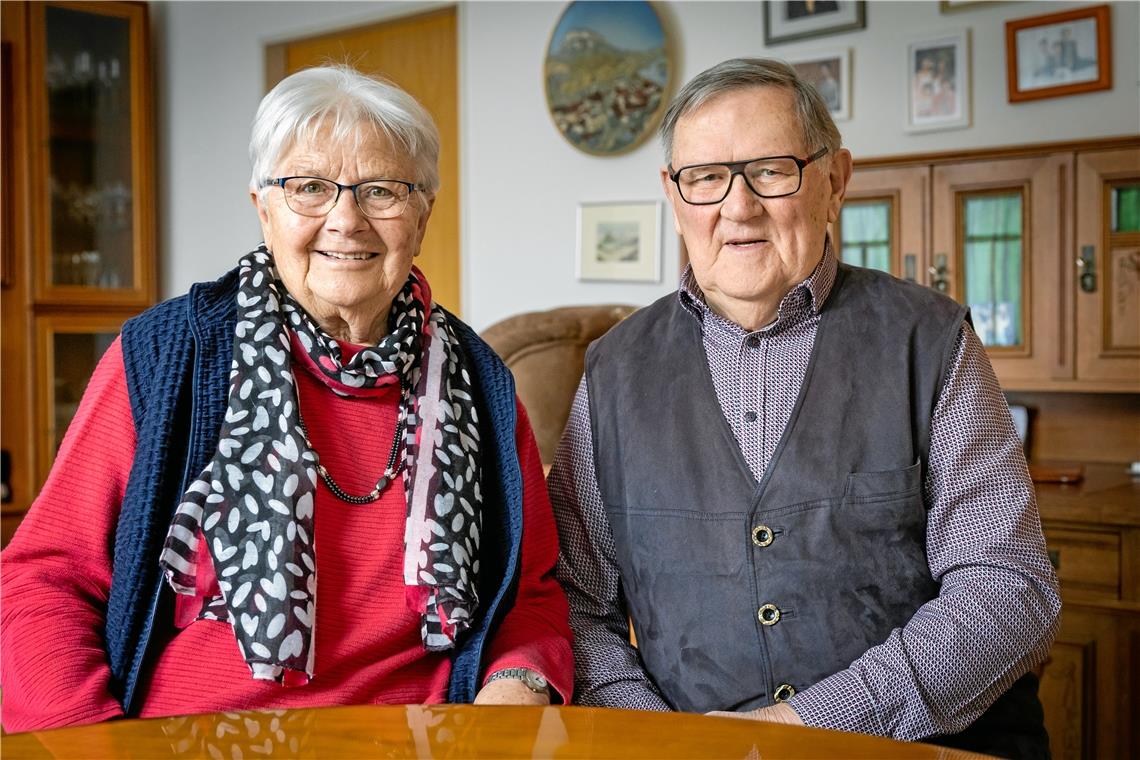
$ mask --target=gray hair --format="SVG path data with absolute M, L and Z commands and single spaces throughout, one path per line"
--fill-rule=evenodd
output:
M 249 150 L 252 167 L 251 190 L 257 191 L 265 179 L 270 178 L 278 160 L 296 144 L 313 139 L 322 129 L 330 128 L 332 141 L 361 140 L 360 126 L 369 126 L 386 136 L 396 148 L 405 150 L 417 167 L 416 183 L 424 185 L 428 194 L 436 193 L 440 183 L 438 170 L 439 134 L 431 115 L 410 95 L 392 83 L 363 74 L 347 65 L 331 65 L 304 69 L 283 79 L 262 99 L 253 122 Z
M 682 117 L 699 108 L 713 98 L 728 92 L 757 87 L 783 87 L 793 94 L 796 118 L 801 128 L 806 150 L 813 153 L 819 146 L 826 147 L 832 156 L 842 147 L 842 139 L 824 100 L 813 86 L 801 78 L 791 66 L 781 60 L 754 58 L 738 58 L 722 62 L 697 75 L 682 88 L 667 110 L 659 130 L 667 163 L 671 163 L 674 134 L 677 123 Z

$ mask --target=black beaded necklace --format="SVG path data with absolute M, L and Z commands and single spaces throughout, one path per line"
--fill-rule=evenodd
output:
M 319 455 L 312 443 L 300 410 L 299 393 L 297 409 L 299 426 L 307 446 L 317 457 L 316 469 L 331 493 L 340 500 L 355 505 L 363 505 L 377 501 L 383 491 L 392 480 L 404 470 L 406 462 L 399 455 L 400 445 L 406 425 L 406 415 L 402 413 L 396 427 L 391 448 L 385 469 L 371 492 L 361 496 L 352 495 L 343 490 L 320 461 Z M 405 397 L 403 383 L 401 383 L 401 398 Z

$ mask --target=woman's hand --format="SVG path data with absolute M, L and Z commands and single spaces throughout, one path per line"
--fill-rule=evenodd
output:
M 771 706 L 744 712 L 737 712 L 717 711 L 706 713 L 711 716 L 744 719 L 749 719 L 791 725 L 805 725 L 793 708 L 786 704 L 780 703 Z
M 487 683 L 477 694 L 473 704 L 480 705 L 526 705 L 543 706 L 551 704 L 548 693 L 539 693 L 530 689 L 520 680 L 509 678 L 501 678 Z

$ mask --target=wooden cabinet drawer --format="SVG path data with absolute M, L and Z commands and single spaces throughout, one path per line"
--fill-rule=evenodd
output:
M 1044 532 L 1050 558 L 1056 569 L 1060 582 L 1063 599 L 1080 600 L 1115 600 L 1121 598 L 1120 576 L 1121 570 L 1121 537 L 1117 532 L 1054 528 L 1045 527 Z

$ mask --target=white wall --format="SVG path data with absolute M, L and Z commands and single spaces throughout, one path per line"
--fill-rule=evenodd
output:
M 651 140 L 625 156 L 598 159 L 578 152 L 561 138 L 546 113 L 541 74 L 545 48 L 564 2 L 472 2 L 459 7 L 463 315 L 477 330 L 513 313 L 568 304 L 610 302 L 646 303 L 674 288 L 679 250 L 669 217 L 665 214 L 663 281 L 655 284 L 577 282 L 574 278 L 575 213 L 580 201 L 660 200 L 658 145 Z M 1111 91 L 1011 105 L 1006 102 L 1004 21 L 1088 4 L 1060 2 L 999 3 L 942 14 L 938 2 L 868 2 L 866 30 L 763 49 L 762 5 L 757 2 L 668 2 L 658 7 L 673 37 L 678 81 L 683 82 L 719 60 L 739 55 L 787 55 L 846 47 L 853 47 L 853 119 L 838 125 L 856 157 L 974 148 L 1136 133 L 1140 130 L 1140 3 L 1112 2 L 1114 87 Z M 159 191 L 162 292 L 165 297 L 183 292 L 191 282 L 218 276 L 258 240 L 258 228 L 248 197 L 247 127 L 264 88 L 264 44 L 434 7 L 440 3 L 340 2 L 154 3 L 159 103 Z M 906 41 L 964 27 L 972 30 L 973 122 L 969 129 L 918 134 L 903 131 Z

